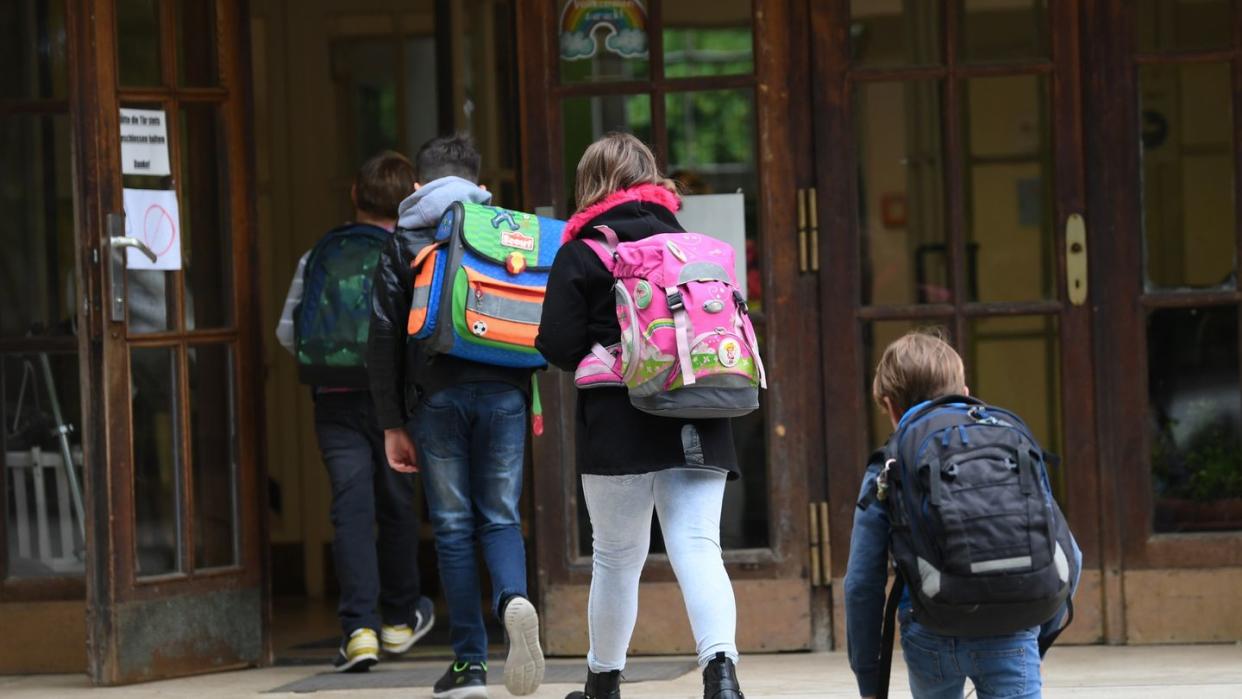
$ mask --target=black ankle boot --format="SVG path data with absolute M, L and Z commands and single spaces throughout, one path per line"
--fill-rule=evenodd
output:
M 734 662 L 727 657 L 725 653 L 721 652 L 703 669 L 704 691 L 704 699 L 744 699 L 737 677 Z
M 603 673 L 596 673 L 588 671 L 588 675 L 584 692 L 575 691 L 567 695 L 565 699 L 620 699 L 621 695 L 619 687 L 620 681 L 620 670 Z

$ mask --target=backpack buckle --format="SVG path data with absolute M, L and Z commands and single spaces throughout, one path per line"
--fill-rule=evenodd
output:
M 667 294 L 667 301 L 670 311 L 679 311 L 685 309 L 683 298 L 680 291 L 672 291 Z
M 883 501 L 887 498 L 889 487 L 889 476 L 891 468 L 897 463 L 895 459 L 890 458 L 885 462 L 884 466 L 877 477 L 876 484 L 877 488 L 876 493 L 877 500 Z
M 736 304 L 743 312 L 748 314 L 748 305 L 746 300 L 739 289 L 733 289 L 733 298 Z

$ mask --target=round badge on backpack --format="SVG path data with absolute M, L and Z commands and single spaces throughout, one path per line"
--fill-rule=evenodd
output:
M 732 338 L 727 338 L 722 341 L 718 347 L 717 356 L 721 365 L 727 368 L 733 368 L 739 363 L 741 356 L 741 347 L 739 342 Z
M 648 308 L 652 300 L 652 288 L 649 282 L 645 280 L 639 280 L 635 286 L 635 305 L 641 310 Z

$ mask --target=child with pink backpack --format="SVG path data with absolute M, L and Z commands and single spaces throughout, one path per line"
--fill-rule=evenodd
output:
M 590 641 L 586 687 L 566 699 L 620 699 L 619 683 L 638 610 L 639 579 L 649 550 L 652 511 L 658 514 L 668 556 L 681 587 L 703 671 L 705 699 L 744 699 L 736 675 L 736 604 L 720 548 L 720 517 L 726 481 L 740 476 L 729 419 L 756 409 L 766 378 L 744 299 L 737 290 L 732 247 L 705 234 L 685 232 L 675 216 L 681 201 L 665 183 L 650 149 L 630 134 L 611 133 L 589 146 L 578 165 L 576 187 L 579 209 L 565 228 L 565 243 L 555 259 L 548 283 L 536 346 L 550 363 L 573 373 L 578 387 L 576 459 L 593 531 L 593 575 L 588 607 Z

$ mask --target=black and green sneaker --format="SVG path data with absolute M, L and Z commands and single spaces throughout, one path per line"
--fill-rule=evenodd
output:
M 455 661 L 441 678 L 435 684 L 433 690 L 433 699 L 487 699 L 489 695 L 487 689 L 487 662 L 473 662 Z

